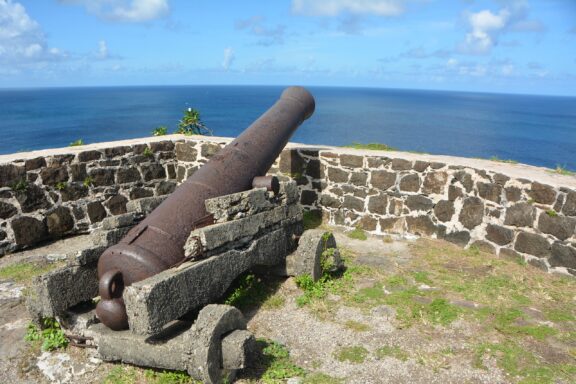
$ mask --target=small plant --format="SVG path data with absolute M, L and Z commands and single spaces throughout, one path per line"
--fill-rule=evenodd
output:
M 500 158 L 496 156 L 493 156 L 489 158 L 489 160 L 497 162 L 512 164 L 517 164 L 518 162 L 518 161 L 510 159 L 500 159 Z
M 27 190 L 29 186 L 29 182 L 24 179 L 20 179 L 15 183 L 11 185 L 11 187 L 14 191 L 18 191 L 22 192 Z
M 143 155 L 147 157 L 153 157 L 154 155 L 152 151 L 149 147 L 146 147 L 143 152 Z
M 385 346 L 380 348 L 376 351 L 376 355 L 378 359 L 382 359 L 386 357 L 390 357 L 403 361 L 407 361 L 409 357 L 408 353 L 397 346 Z
M 550 209 L 552 210 L 547 210 L 546 213 L 549 217 L 557 217 L 558 215 L 558 213 L 554 210 Z
M 153 136 L 160 136 L 167 135 L 168 129 L 166 126 L 159 126 L 153 130 L 152 133 Z
M 304 369 L 294 364 L 290 359 L 290 355 L 288 349 L 283 345 L 277 342 L 259 339 L 258 343 L 265 345 L 262 351 L 263 359 L 267 367 L 261 378 L 264 383 L 272 383 L 283 382 L 281 380 L 293 377 L 303 377 L 306 373 Z
M 320 212 L 316 211 L 304 211 L 303 214 L 303 221 L 304 229 L 313 229 L 319 227 L 322 223 L 322 217 Z
M 189 135 L 212 135 L 212 131 L 204 125 L 204 124 L 201 120 L 199 111 L 192 108 L 188 108 L 184 113 L 184 115 L 180 121 L 176 133 L 180 134 Z
M 336 359 L 342 362 L 347 361 L 353 363 L 363 363 L 368 355 L 368 350 L 361 346 L 354 346 L 350 347 L 345 347 L 340 349 L 335 355 Z
M 42 321 L 42 329 L 38 329 L 38 327 L 32 323 L 28 325 L 27 332 L 25 336 L 25 340 L 30 342 L 41 341 L 42 343 L 42 350 L 46 351 L 50 351 L 55 349 L 64 348 L 68 345 L 69 341 L 64 334 L 58 322 L 53 318 L 44 318 Z
M 84 179 L 83 184 L 85 187 L 89 187 L 93 185 L 93 178 L 90 176 L 88 176 Z
M 366 144 L 355 142 L 351 144 L 343 147 L 358 149 L 376 150 L 387 151 L 396 151 L 397 149 L 388 145 L 379 143 L 370 143 Z
M 347 236 L 352 239 L 363 240 L 367 240 L 367 236 L 364 230 L 363 231 L 360 227 L 356 227 L 353 231 L 347 233 Z
M 75 141 L 70 143 L 69 146 L 73 147 L 76 146 L 80 146 L 84 145 L 84 143 L 82 139 L 79 139 Z
M 567 169 L 566 168 L 565 166 L 557 165 L 555 169 L 554 168 L 554 173 L 556 173 L 562 175 L 571 176 L 575 174 L 574 172 Z
M 56 189 L 60 191 L 65 190 L 67 188 L 68 184 L 64 182 L 58 182 L 55 186 Z

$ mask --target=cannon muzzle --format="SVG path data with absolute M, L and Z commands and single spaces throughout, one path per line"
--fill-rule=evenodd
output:
M 248 190 L 254 185 L 262 186 L 262 179 L 254 179 L 265 175 L 298 126 L 313 114 L 315 107 L 314 97 L 303 87 L 290 87 L 285 90 L 278 101 L 233 141 L 221 150 L 184 182 L 159 206 L 144 220 L 135 227 L 117 244 L 107 249 L 99 259 L 98 265 L 100 301 L 96 310 L 99 319 L 107 326 L 115 330 L 128 329 L 128 323 L 122 295 L 124 287 L 147 278 L 182 262 L 185 258 L 183 247 L 191 231 L 196 228 L 211 224 L 204 205 L 206 199 Z M 272 182 L 271 189 L 276 185 Z

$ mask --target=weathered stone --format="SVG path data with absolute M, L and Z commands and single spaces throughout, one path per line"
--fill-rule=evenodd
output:
M 456 244 L 460 246 L 466 246 L 470 240 L 470 233 L 466 231 L 456 231 L 458 232 L 453 232 L 445 234 L 443 237 L 443 239 L 449 242 Z
M 449 186 L 448 194 L 448 198 L 450 201 L 454 201 L 458 198 L 463 196 L 463 194 L 462 189 L 456 186 L 452 185 Z
M 7 199 L 9 199 L 13 197 L 14 195 L 13 190 L 9 188 L 0 188 L 0 198 Z
M 399 189 L 402 191 L 409 192 L 417 192 L 420 188 L 420 178 L 418 174 L 409 174 L 401 178 L 399 185 Z
M 513 205 L 507 208 L 504 223 L 504 225 L 508 225 L 520 227 L 531 227 L 534 221 L 536 212 L 535 208 L 531 205 L 525 202 L 521 202 Z
M 105 209 L 101 203 L 99 202 L 91 202 L 87 204 L 87 212 L 91 223 L 94 223 L 102 221 L 105 218 L 107 214 Z
M 504 186 L 509 179 L 510 181 L 510 177 L 507 176 L 499 173 L 498 173 L 493 176 L 494 182 L 502 186 Z
M 434 203 L 430 199 L 420 195 L 411 195 L 406 198 L 405 205 L 412 211 L 429 211 L 434 207 Z
M 17 166 L 13 164 L 2 164 L 0 167 L 0 187 L 11 187 L 12 185 L 25 178 L 26 174 L 25 168 L 22 166 Z
M 565 195 L 561 194 L 558 194 L 556 201 L 553 207 L 553 210 L 556 212 L 561 212 L 564 204 L 565 199 Z
M 342 207 L 341 206 L 341 201 L 336 198 L 330 195 L 326 194 L 321 194 L 320 198 L 320 202 L 323 207 L 338 208 Z
M 412 167 L 412 162 L 404 159 L 394 158 L 396 159 L 392 159 L 392 161 L 391 166 L 392 170 L 400 171 L 405 170 L 410 170 Z
M 363 166 L 363 158 L 362 156 L 343 154 L 341 155 L 340 156 L 340 165 L 345 167 L 356 168 L 362 168 Z
M 434 207 L 434 213 L 437 219 L 443 222 L 450 222 L 455 212 L 454 203 L 448 200 L 440 200 Z
M 493 245 L 486 241 L 482 240 L 476 240 L 470 245 L 476 247 L 479 251 L 492 254 L 496 254 L 496 249 Z
M 495 243 L 499 245 L 504 245 L 508 244 L 512 242 L 514 238 L 514 231 L 510 229 L 496 225 L 492 224 L 488 224 L 486 228 L 486 239 Z
M 16 207 L 11 204 L 0 201 L 0 219 L 7 219 L 15 215 L 18 211 Z
M 404 232 L 404 228 L 405 218 L 385 218 L 379 220 L 381 230 L 384 232 L 395 233 L 402 233 Z
M 201 144 L 201 155 L 206 158 L 210 158 L 214 155 L 220 151 L 221 147 L 219 144 L 213 143 L 205 143 Z
M 130 190 L 129 197 L 130 195 L 130 200 L 141 199 L 139 198 L 150 197 L 154 195 L 154 194 L 153 190 L 141 187 L 135 187 Z
M 119 159 L 103 159 L 105 160 L 98 161 L 97 165 L 100 167 L 117 167 L 121 165 L 122 161 Z
M 415 161 L 413 165 L 413 169 L 418 172 L 423 172 L 427 169 L 430 164 L 429 162 L 423 161 L 417 160 L 419 161 Z
M 542 212 L 539 217 L 538 224 L 538 228 L 541 232 L 545 233 L 550 234 L 561 240 L 565 240 L 572 236 L 574 232 L 576 225 L 576 219 L 571 218 L 559 215 L 551 216 L 546 212 Z
M 388 199 L 386 195 L 376 195 L 374 196 L 370 196 L 368 202 L 368 211 L 372 213 L 383 215 L 386 214 L 386 208 L 388 203 Z
M 327 170 L 328 177 L 329 181 L 336 183 L 347 183 L 349 178 L 349 173 L 346 171 L 342 170 L 338 168 L 328 167 Z
M 408 231 L 415 234 L 423 236 L 430 236 L 434 234 L 437 230 L 436 226 L 430 217 L 426 215 L 427 216 L 419 216 L 415 217 L 409 216 L 405 218 L 407 225 Z
M 477 186 L 479 196 L 485 199 L 499 203 L 501 202 L 502 186 L 498 184 L 479 182 L 478 181 Z
M 531 188 L 528 192 L 529 195 L 535 202 L 545 204 L 554 204 L 556 197 L 556 192 L 553 187 L 543 184 L 536 182 L 532 182 Z
M 185 142 L 183 143 L 176 143 L 175 146 L 176 157 L 178 161 L 195 162 L 197 159 L 198 151 L 194 148 L 194 144 L 189 142 Z
M 454 174 L 454 178 L 461 183 L 461 184 L 465 189 L 467 193 L 471 192 L 474 186 L 474 183 L 471 175 L 465 171 L 462 170 L 455 173 Z
M 158 195 L 166 195 L 172 193 L 175 189 L 176 187 L 176 183 L 169 181 L 161 181 L 156 188 L 156 191 Z
M 76 220 L 83 220 L 86 218 L 86 214 L 82 206 L 72 206 L 72 211 L 73 215 Z
M 555 242 L 552 246 L 552 250 L 551 251 L 552 255 L 548 261 L 552 267 L 559 267 L 576 268 L 576 249 L 572 246 L 565 245 L 559 242 Z
M 519 252 L 525 253 L 540 257 L 546 257 L 550 256 L 550 251 L 551 247 L 546 238 L 536 234 L 524 232 L 520 232 L 517 237 L 515 243 L 514 249 Z
M 141 168 L 142 173 L 144 181 L 149 181 L 157 179 L 165 179 L 166 177 L 166 173 L 164 167 L 160 164 L 154 163 L 146 165 L 142 165 Z
M 391 159 L 380 157 L 368 157 L 367 159 L 368 167 L 371 168 L 379 168 L 387 164 L 390 160 Z
M 90 150 L 88 151 L 84 151 L 77 154 L 77 158 L 79 162 L 87 162 L 100 159 L 102 157 L 102 153 L 100 151 L 94 150 Z
M 7 233 L 1 230 L 0 231 L 0 241 L 4 240 L 5 238 L 6 240 L 7 234 Z
M 370 216 L 363 216 L 359 222 L 359 226 L 363 229 L 367 231 L 375 231 L 378 223 L 377 219 Z
M 313 160 L 309 160 L 306 166 L 305 175 L 310 177 L 314 179 L 318 179 L 322 176 L 321 175 L 320 169 L 321 165 L 320 161 L 315 159 L 311 159 Z
M 363 212 L 364 210 L 364 201 L 361 199 L 357 198 L 348 195 L 344 197 L 344 201 L 342 207 L 352 210 L 355 210 L 359 212 Z
M 11 225 L 14 234 L 16 246 L 29 246 L 45 239 L 47 235 L 46 225 L 44 222 L 28 216 L 22 216 L 12 220 Z
M 507 187 L 505 190 L 506 200 L 510 202 L 515 202 L 519 201 L 522 197 L 522 191 L 520 188 L 514 187 Z
M 501 248 L 498 255 L 499 257 L 510 261 L 519 262 L 524 262 L 524 259 L 522 255 L 512 249 L 508 248 Z
M 463 224 L 466 229 L 472 229 L 478 225 L 482 223 L 484 214 L 484 204 L 480 198 L 474 197 L 467 197 L 464 201 L 459 217 L 459 221 Z
M 314 205 L 317 201 L 318 199 L 318 195 L 316 191 L 310 190 L 302 190 L 301 193 L 301 199 L 300 201 L 302 205 Z
M 532 266 L 533 266 L 546 272 L 548 271 L 548 267 L 544 260 L 546 259 L 536 258 L 531 258 L 526 262 Z
M 175 145 L 172 141 L 166 140 L 164 141 L 156 142 L 152 142 L 150 143 L 150 147 L 153 152 L 164 151 L 173 151 L 175 147 Z
M 427 174 L 424 180 L 423 187 L 423 192 L 427 194 L 444 194 L 445 189 L 448 177 L 448 174 L 445 172 L 432 172 Z
M 72 181 L 75 182 L 80 182 L 84 181 L 87 177 L 88 175 L 86 171 L 86 164 L 84 163 L 76 163 L 70 165 L 71 177 Z
M 163 202 L 167 196 L 166 195 L 162 196 L 159 196 L 143 198 L 135 200 L 129 201 L 126 206 L 128 212 L 137 212 L 147 214 L 151 212 Z
M 575 191 L 571 191 L 567 193 L 566 198 L 564 205 L 562 209 L 562 213 L 567 216 L 576 216 L 576 193 Z
M 127 211 L 127 207 L 126 207 L 128 200 L 125 196 L 121 195 L 115 195 L 106 201 L 105 204 L 113 215 L 117 215 L 126 213 Z
M 404 206 L 403 201 L 399 199 L 392 198 L 390 201 L 388 213 L 393 215 L 398 216 L 402 214 L 402 210 Z
M 107 148 L 104 151 L 105 156 L 110 158 L 115 157 L 122 156 L 131 151 L 131 147 L 127 146 L 121 146 L 117 147 Z
M 364 173 L 357 172 L 353 172 L 351 175 L 350 182 L 351 184 L 359 186 L 364 186 L 364 188 L 367 184 L 368 174 Z
M 68 181 L 68 173 L 65 167 L 49 167 L 41 170 L 40 174 L 42 181 L 45 185 L 56 185 L 57 183 L 64 182 Z
M 74 228 L 74 220 L 69 209 L 64 207 L 60 206 L 51 211 L 46 214 L 46 222 L 48 233 L 52 236 L 61 236 L 70 231 Z
M 35 211 L 41 209 L 45 209 L 51 207 L 52 205 L 48 200 L 42 188 L 34 184 L 30 184 L 26 189 L 22 190 L 16 191 L 16 198 L 20 205 L 22 212 L 27 213 Z
M 96 187 L 101 186 L 114 185 L 114 170 L 106 168 L 96 168 L 89 171 L 89 176 L 91 180 L 92 185 Z
M 128 167 L 126 168 L 119 168 L 117 172 L 116 179 L 117 177 L 117 183 L 120 184 L 136 182 L 141 181 L 141 177 L 140 173 L 137 168 L 133 167 Z
M 38 158 L 29 159 L 25 161 L 25 167 L 26 171 L 35 170 L 46 166 L 46 162 L 44 157 L 36 157 Z
M 445 163 L 437 162 L 432 162 L 430 165 L 431 168 L 434 169 L 440 169 L 446 166 L 446 164 Z
M 386 190 L 395 185 L 396 181 L 396 173 L 380 170 L 382 171 L 375 171 L 371 172 L 371 183 L 374 188 L 382 190 Z
M 88 196 L 88 188 L 82 184 L 74 183 L 70 183 L 65 186 L 65 188 L 59 191 L 62 198 L 62 202 L 74 201 L 84 197 Z

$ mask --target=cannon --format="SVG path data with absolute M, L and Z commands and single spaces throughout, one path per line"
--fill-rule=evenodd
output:
M 263 177 L 279 155 L 296 128 L 314 112 L 315 102 L 311 94 L 302 87 L 290 87 L 283 92 L 279 100 L 238 137 L 212 157 L 209 161 L 176 189 L 172 194 L 145 219 L 136 226 L 117 244 L 107 249 L 98 260 L 99 292 L 101 299 L 96 309 L 99 320 L 112 330 L 128 329 L 128 318 L 122 294 L 125 287 L 150 277 L 186 261 L 184 246 L 191 231 L 213 223 L 213 218 L 208 214 L 204 203 L 207 199 L 248 190 L 254 186 L 259 187 L 266 186 L 268 190 L 277 192 L 279 187 L 277 179 Z

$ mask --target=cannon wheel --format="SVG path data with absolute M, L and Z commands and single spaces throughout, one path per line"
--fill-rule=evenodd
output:
M 236 330 L 246 330 L 246 320 L 240 311 L 233 306 L 212 304 L 202 308 L 194 325 L 195 331 L 189 334 L 196 340 L 189 340 L 190 345 L 194 345 L 193 356 L 191 361 L 194 366 L 189 366 L 187 369 L 189 374 L 194 377 L 200 378 L 206 383 L 212 383 L 231 382 L 234 378 L 236 373 L 236 369 L 225 369 L 222 365 L 223 360 L 222 353 L 222 339 L 228 334 Z

